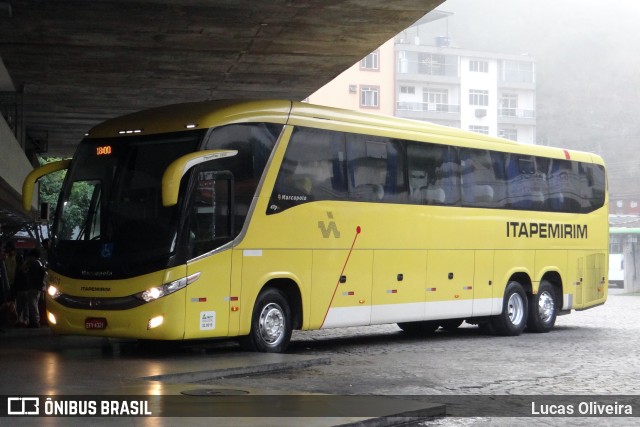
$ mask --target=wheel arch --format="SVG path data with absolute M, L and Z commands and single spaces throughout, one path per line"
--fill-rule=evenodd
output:
M 553 270 L 545 272 L 540 280 L 540 284 L 544 281 L 550 283 L 553 287 L 555 291 L 555 298 L 557 306 L 562 308 L 563 304 L 563 283 L 561 275 L 558 271 Z
M 511 274 L 507 283 L 507 284 L 514 281 L 519 283 L 522 287 L 527 295 L 531 295 L 533 291 L 532 281 L 529 274 L 525 272 L 516 272 Z

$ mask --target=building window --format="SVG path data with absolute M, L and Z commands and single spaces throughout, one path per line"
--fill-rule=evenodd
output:
M 360 70 L 379 70 L 379 50 L 376 50 L 368 55 L 360 61 Z
M 500 101 L 500 108 L 499 115 L 505 117 L 516 117 L 516 111 L 518 107 L 518 95 L 512 94 L 502 94 Z
M 446 58 L 444 55 L 421 53 L 419 53 L 419 58 L 418 71 L 420 74 L 433 75 L 447 75 Z
M 510 61 L 505 60 L 502 64 L 501 77 L 503 81 L 508 82 L 528 83 L 532 83 L 535 81 L 534 76 L 534 65 L 532 62 Z
M 479 72 L 488 73 L 488 61 L 473 60 L 469 62 L 469 71 L 474 72 Z
M 379 86 L 360 86 L 360 107 L 369 108 L 379 108 Z
M 400 86 L 400 93 L 405 94 L 415 94 L 415 87 L 413 86 Z
M 499 136 L 503 138 L 515 141 L 517 141 L 518 134 L 517 129 L 505 128 L 503 128 L 499 130 Z
M 622 242 L 615 239 L 614 239 L 612 235 L 612 239 L 610 243 L 610 253 L 613 254 L 621 254 L 623 253 Z
M 484 106 L 488 106 L 489 94 L 487 90 L 479 90 L 469 89 L 469 104 L 472 105 Z
M 473 132 L 488 135 L 489 133 L 489 128 L 488 126 L 470 125 L 469 128 L 470 131 Z
M 423 88 L 423 101 L 425 105 L 424 111 L 435 111 L 448 112 L 448 91 L 445 89 Z

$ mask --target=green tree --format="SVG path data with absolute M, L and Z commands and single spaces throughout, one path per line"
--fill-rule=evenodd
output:
M 86 219 L 93 189 L 94 187 L 86 182 L 76 182 L 73 187 L 68 201 L 65 208 L 65 220 L 64 227 L 61 231 L 61 235 L 68 239 L 73 235 L 74 231 L 81 230 Z M 51 218 L 55 218 L 57 215 L 58 201 L 66 173 L 66 169 L 52 173 L 41 178 L 39 182 L 40 200 L 49 204 L 50 208 Z M 40 159 L 41 165 L 60 160 L 60 158 L 51 157 Z

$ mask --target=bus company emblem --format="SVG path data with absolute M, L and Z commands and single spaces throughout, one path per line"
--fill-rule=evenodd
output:
M 322 237 L 326 239 L 330 237 L 333 233 L 334 238 L 340 238 L 340 233 L 335 222 L 333 219 L 333 212 L 327 212 L 327 216 L 330 221 L 328 225 L 323 221 L 318 221 L 318 227 L 322 233 Z
M 523 222 L 511 222 L 507 221 L 506 237 L 519 238 L 561 239 L 588 239 L 588 226 L 585 224 L 574 224 Z

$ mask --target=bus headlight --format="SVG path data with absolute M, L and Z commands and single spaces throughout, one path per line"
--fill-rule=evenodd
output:
M 200 272 L 194 274 L 189 276 L 163 285 L 158 287 L 154 287 L 146 290 L 135 295 L 138 298 L 146 302 L 150 302 L 160 298 L 167 295 L 171 294 L 179 290 L 196 281 L 200 277 Z
M 58 298 L 61 294 L 61 293 L 55 286 L 49 285 L 48 290 L 47 288 L 47 293 L 54 299 Z

